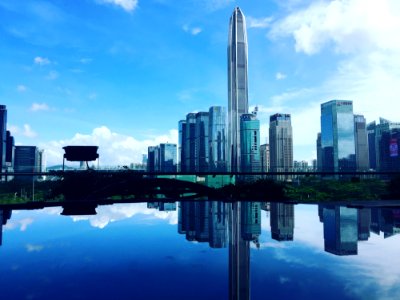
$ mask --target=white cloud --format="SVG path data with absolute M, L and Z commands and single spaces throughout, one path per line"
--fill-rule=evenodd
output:
M 131 163 L 138 163 L 142 161 L 142 154 L 147 153 L 148 146 L 157 145 L 161 143 L 178 143 L 178 131 L 174 129 L 169 131 L 168 134 L 158 136 L 154 136 L 145 140 L 138 140 L 133 137 L 113 132 L 105 126 L 94 128 L 91 134 L 85 134 L 77 133 L 72 138 L 68 139 L 48 142 L 40 144 L 40 148 L 45 149 L 47 158 L 47 165 L 50 166 L 62 163 L 63 154 L 64 152 L 62 147 L 69 145 L 94 145 L 99 146 L 100 166 L 117 166 L 128 165 Z
M 25 92 L 27 89 L 28 88 L 24 85 L 18 85 L 17 87 L 17 91 L 21 93 Z
M 22 129 L 19 127 L 14 125 L 10 125 L 9 128 L 10 131 L 13 136 L 23 136 L 29 138 L 33 138 L 37 137 L 37 133 L 33 130 L 29 124 L 24 124 Z
M 273 19 L 272 17 L 259 18 L 255 18 L 250 16 L 246 18 L 246 24 L 248 28 L 265 28 L 269 27 Z
M 282 36 L 292 36 L 295 40 L 295 48 L 297 52 L 303 52 L 310 55 L 320 52 L 324 47 L 333 45 L 335 50 L 342 53 L 355 53 L 369 51 L 375 49 L 383 50 L 392 49 L 400 50 L 400 40 L 395 38 L 400 30 L 400 2 L 396 0 L 335 0 L 333 1 L 322 1 L 316 2 L 305 8 L 291 14 L 282 20 L 275 22 L 270 33 L 270 37 L 274 38 Z
M 138 4 L 138 0 L 101 0 L 102 3 L 107 3 L 115 5 L 120 7 L 124 9 L 125 11 L 130 12 L 134 10 L 137 6 Z
M 41 252 L 39 251 L 43 250 L 44 246 L 40 245 L 27 244 L 26 246 L 26 250 L 29 252 Z
M 42 57 L 38 56 L 34 58 L 34 63 L 39 65 L 41 66 L 50 64 L 50 60 L 47 58 Z
M 287 78 L 287 75 L 283 73 L 279 72 L 277 72 L 275 76 L 276 79 L 278 80 L 282 80 Z
M 203 0 L 204 3 L 207 9 L 213 11 L 221 9 L 226 7 L 232 4 L 235 0 Z
M 83 64 L 88 64 L 92 62 L 92 59 L 90 58 L 82 58 L 78 61 Z
M 51 71 L 50 71 L 46 77 L 46 79 L 50 80 L 54 80 L 58 78 L 59 76 L 58 72 L 53 70 Z
M 92 216 L 72 216 L 73 221 L 77 221 L 88 220 L 93 227 L 101 228 L 105 228 L 110 223 L 130 218 L 136 215 L 141 214 L 152 216 L 155 218 L 160 219 L 166 220 L 173 225 L 177 224 L 177 211 L 167 212 L 160 211 L 153 209 L 148 209 L 146 203 L 138 203 L 134 204 L 120 204 L 109 206 L 101 206 L 96 209 L 97 214 Z
M 48 105 L 45 103 L 33 103 L 30 109 L 30 110 L 34 112 L 41 111 L 48 111 L 50 109 Z
M 90 93 L 88 96 L 89 99 L 91 100 L 95 100 L 97 98 L 97 94 L 93 92 L 94 93 Z
M 191 27 L 188 25 L 184 25 L 182 28 L 184 31 L 189 33 L 193 35 L 196 35 L 202 32 L 202 29 L 199 27 Z

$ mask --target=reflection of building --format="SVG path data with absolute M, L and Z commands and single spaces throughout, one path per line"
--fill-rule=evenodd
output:
M 229 299 L 249 299 L 250 293 L 250 252 L 249 241 L 243 238 L 241 222 L 243 211 L 242 206 L 246 202 L 236 202 L 231 204 L 230 203 L 229 218 Z
M 241 230 L 242 238 L 248 241 L 254 241 L 257 245 L 258 241 L 258 238 L 261 233 L 261 206 L 260 202 L 243 202 L 241 205 Z
M 321 139 L 322 163 L 323 171 L 329 172 L 348 171 L 355 171 L 356 167 L 355 162 L 354 120 L 353 111 L 353 106 L 352 101 L 340 100 L 333 100 L 328 102 L 321 104 Z
M 368 134 L 367 136 L 366 121 L 363 115 L 354 115 L 354 121 L 355 141 L 355 145 L 356 165 L 357 171 L 368 171 L 369 169 Z
M 325 251 L 329 252 L 336 255 L 356 255 L 357 253 L 358 230 L 357 213 L 357 209 L 338 206 L 329 207 L 325 206 L 323 210 L 324 237 Z
M 225 108 L 218 106 L 214 106 L 209 108 L 209 132 L 208 136 L 209 140 L 209 171 L 220 172 L 225 172 L 226 170 L 226 112 Z
M 289 204 L 272 202 L 270 205 L 270 218 L 271 232 L 271 236 L 274 240 L 281 241 L 292 241 L 294 234 L 294 204 Z
M 361 209 L 357 209 L 358 213 L 358 240 L 361 241 L 367 241 L 370 236 L 371 216 L 371 209 L 369 208 L 359 208 Z
M 291 172 L 293 168 L 293 138 L 292 133 L 291 118 L 290 114 L 278 114 L 280 113 L 270 116 L 269 138 L 270 150 L 270 156 L 271 172 Z M 286 179 L 282 176 L 278 176 L 279 179 Z
M 371 208 L 371 231 L 379 235 L 383 231 L 384 239 L 400 233 L 400 209 L 396 208 Z
M 209 241 L 210 247 L 215 248 L 226 248 L 227 232 L 227 211 L 226 204 L 222 202 L 218 201 L 211 201 L 210 204 L 209 228 Z
M 248 88 L 247 65 L 247 36 L 245 18 L 240 8 L 236 7 L 230 19 L 228 42 L 228 135 L 227 140 L 228 166 L 228 170 L 233 172 L 240 171 L 240 153 L 241 149 L 240 132 L 240 115 L 248 113 Z
M 241 172 L 261 172 L 260 157 L 260 125 L 257 119 L 255 114 L 242 114 L 240 120 L 240 139 L 241 143 L 240 162 L 240 168 Z
M 6 225 L 7 221 L 11 218 L 12 210 L 7 209 L 1 210 L 0 208 L 0 247 L 2 244 L 2 226 L 5 225 Z

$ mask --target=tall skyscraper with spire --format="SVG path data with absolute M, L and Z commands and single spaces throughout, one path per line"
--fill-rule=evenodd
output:
M 233 172 L 240 171 L 240 148 L 241 144 L 240 137 L 240 118 L 242 114 L 248 114 L 248 77 L 247 73 L 248 57 L 247 35 L 245 18 L 239 7 L 236 7 L 230 19 L 228 43 L 228 140 L 227 146 L 228 170 Z

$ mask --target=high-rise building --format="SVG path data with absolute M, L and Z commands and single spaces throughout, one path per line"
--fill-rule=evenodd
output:
M 15 146 L 14 137 L 12 136 L 11 135 L 10 131 L 7 131 L 6 134 L 6 149 L 5 162 L 8 170 L 13 170 L 14 164 L 15 150 Z
M 357 171 L 369 171 L 369 159 L 368 136 L 366 126 L 366 120 L 363 115 L 354 115 L 354 120 L 355 142 L 355 147 L 356 165 Z
M 178 150 L 178 171 L 182 172 L 186 172 L 186 124 L 186 120 L 180 120 L 178 126 L 179 133 Z
M 391 133 L 391 132 L 396 129 L 400 129 L 400 123 L 398 122 L 393 122 L 383 118 L 380 118 L 379 124 L 376 125 L 375 130 L 375 143 L 376 165 L 376 169 L 379 171 L 385 171 L 385 168 L 387 168 L 387 163 L 385 167 L 384 165 L 384 161 L 387 156 L 389 146 L 386 147 L 384 142 L 382 142 L 382 137 L 385 135 L 386 140 Z M 386 154 L 380 152 L 384 151 Z
M 35 146 L 16 146 L 15 149 L 14 172 L 19 173 L 26 173 L 39 172 L 41 171 L 40 160 L 40 156 L 38 148 Z M 23 180 L 32 180 L 32 177 L 24 176 L 17 178 Z M 36 175 L 33 179 L 37 179 Z
M 291 118 L 290 114 L 283 114 L 277 113 L 277 114 L 270 116 L 269 138 L 270 150 L 270 154 L 271 172 L 289 172 L 293 170 L 293 139 L 291 122 Z M 282 180 L 284 179 L 288 179 L 288 176 L 278 176 L 277 178 Z
M 368 146 L 369 158 L 369 165 L 370 169 L 376 170 L 376 147 L 375 143 L 376 129 L 376 122 L 374 121 L 367 125 Z
M 225 108 L 218 106 L 214 106 L 209 108 L 209 132 L 208 136 L 209 142 L 209 171 L 216 172 L 225 172 L 226 170 L 226 125 L 226 112 Z
M 177 145 L 175 144 L 167 143 L 163 143 L 159 145 L 159 171 L 162 172 L 177 172 Z
M 195 167 L 196 155 L 196 141 L 195 137 L 196 127 L 196 114 L 194 113 L 190 113 L 186 115 L 186 120 L 185 151 L 185 162 L 186 160 L 185 167 L 187 172 L 194 172 L 196 171 Z
M 241 149 L 241 153 L 240 168 L 241 172 L 261 172 L 260 153 L 260 124 L 255 114 L 242 114 L 240 121 L 240 131 Z
M 316 148 L 317 158 L 317 164 L 316 168 L 318 172 L 321 172 L 322 170 L 322 154 L 321 137 L 321 133 L 318 133 L 317 136 L 316 144 L 317 150 Z
M 148 172 L 155 172 L 159 171 L 158 166 L 158 147 L 156 146 L 149 146 L 148 149 L 147 169 Z
M 400 143 L 400 129 L 396 128 L 390 130 L 382 132 L 380 135 L 380 139 L 378 142 L 378 148 L 377 148 L 379 155 L 378 159 L 379 163 L 379 170 L 385 172 L 396 172 L 400 171 L 400 157 L 399 153 Z
M 6 106 L 4 105 L 0 105 L 0 172 L 1 172 L 5 171 L 6 167 L 6 133 L 7 117 L 7 113 Z
M 247 68 L 248 60 L 247 39 L 246 22 L 243 14 L 239 7 L 236 7 L 230 19 L 228 42 L 228 137 L 227 146 L 228 170 L 233 172 L 240 171 L 240 153 L 241 149 L 240 132 L 240 115 L 248 113 L 248 81 Z
M 323 171 L 328 172 L 351 171 L 356 171 L 355 150 L 355 143 L 353 105 L 352 101 L 344 100 L 333 100 L 328 102 L 321 104 L 321 137 L 322 163 Z
M 264 145 L 260 145 L 260 156 L 261 172 L 268 172 L 270 169 L 270 151 L 269 144 L 262 144 Z
M 196 114 L 195 137 L 195 168 L 196 172 L 207 172 L 209 163 L 209 112 L 199 112 Z

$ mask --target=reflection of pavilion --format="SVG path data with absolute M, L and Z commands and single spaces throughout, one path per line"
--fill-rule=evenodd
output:
M 7 221 L 11 218 L 12 212 L 12 210 L 8 209 L 1 210 L 0 208 L 0 247 L 2 244 L 2 226 L 5 225 L 6 225 Z

